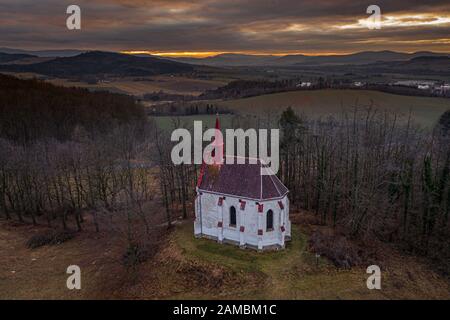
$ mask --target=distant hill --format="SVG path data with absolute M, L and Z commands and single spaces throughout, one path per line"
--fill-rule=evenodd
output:
M 193 64 L 215 66 L 252 66 L 269 65 L 279 57 L 268 55 L 252 55 L 229 53 L 225 54 L 221 54 L 214 56 L 202 58 L 172 58 L 171 60 Z
M 445 75 L 450 76 L 450 56 L 423 56 L 421 57 L 417 57 L 407 61 L 378 63 L 373 65 L 368 65 L 367 68 L 373 68 L 377 70 L 377 72 L 390 73 L 418 74 L 434 74 Z
M 35 56 L 40 57 L 69 57 L 78 55 L 87 51 L 85 50 L 64 49 L 62 50 L 28 50 L 9 48 L 1 47 L 0 52 L 12 54 L 26 54 Z
M 363 64 L 380 61 L 388 61 L 405 60 L 410 59 L 409 54 L 402 53 L 390 51 L 366 51 L 352 54 L 344 55 L 315 56 L 306 56 L 302 55 L 298 56 L 287 56 L 279 58 L 276 62 L 283 64 L 287 61 L 291 64 L 317 65 L 330 64 Z
M 405 53 L 390 51 L 367 51 L 344 55 L 309 56 L 300 54 L 296 55 L 277 56 L 269 55 L 250 55 L 229 53 L 205 58 L 172 58 L 172 60 L 182 62 L 202 65 L 219 66 L 269 66 L 312 65 L 341 65 L 352 64 L 350 65 L 366 64 L 385 61 L 403 61 L 422 56 L 440 56 L 444 55 L 449 56 L 449 54 L 436 53 L 432 52 L 425 52 Z
M 25 54 L 11 54 L 0 52 L 0 64 L 7 63 L 24 59 L 34 58 L 36 56 Z
M 418 75 L 429 75 L 450 76 L 450 56 L 445 56 L 433 55 L 431 56 L 419 56 L 408 60 L 390 61 L 380 61 L 372 63 L 363 64 L 321 65 L 311 66 L 313 65 L 295 65 L 304 70 L 321 70 L 325 72 L 338 73 L 349 73 L 347 72 L 366 74 L 408 74 L 417 76 Z
M 0 66 L 0 70 L 14 72 L 31 72 L 56 77 L 69 78 L 75 76 L 102 75 L 119 76 L 143 76 L 173 73 L 184 73 L 193 71 L 194 67 L 190 65 L 178 62 L 152 57 L 138 57 L 131 55 L 110 52 L 92 51 L 72 57 L 57 58 L 47 61 L 39 63 L 23 65 L 6 65 Z

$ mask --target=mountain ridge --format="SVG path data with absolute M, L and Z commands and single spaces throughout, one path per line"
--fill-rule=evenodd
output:
M 194 64 L 214 66 L 278 66 L 301 65 L 352 64 L 365 64 L 383 61 L 404 61 L 421 56 L 450 56 L 450 53 L 439 53 L 427 51 L 422 51 L 411 53 L 406 53 L 387 50 L 381 51 L 363 51 L 350 54 L 332 55 L 323 55 L 311 56 L 300 54 L 280 56 L 270 55 L 257 55 L 243 54 L 227 53 L 209 57 L 201 58 L 169 58 L 170 60 Z
M 174 61 L 152 57 L 140 57 L 112 52 L 98 51 L 91 51 L 71 57 L 61 57 L 46 61 L 33 64 L 22 65 L 18 64 L 0 65 L 0 70 L 14 72 L 31 72 L 49 76 L 60 77 L 86 76 L 95 75 L 130 76 L 144 76 L 173 73 L 184 73 L 193 71 L 194 67 L 190 65 Z

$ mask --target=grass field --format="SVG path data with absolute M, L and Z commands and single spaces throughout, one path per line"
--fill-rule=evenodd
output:
M 272 112 L 279 115 L 286 107 L 291 106 L 298 113 L 303 113 L 308 116 L 315 117 L 323 117 L 329 115 L 335 115 L 341 112 L 343 109 L 350 110 L 355 106 L 359 108 L 366 108 L 371 105 L 376 109 L 380 111 L 386 110 L 391 114 L 395 113 L 402 116 L 405 121 L 411 111 L 412 119 L 417 123 L 423 126 L 429 127 L 434 125 L 441 114 L 450 108 L 450 99 L 407 96 L 397 95 L 374 91 L 364 90 L 342 90 L 326 89 L 328 90 L 302 91 L 289 92 L 265 95 L 241 99 L 216 102 L 217 104 L 242 113 L 261 114 Z
M 62 86 L 87 88 L 93 90 L 105 90 L 118 93 L 123 93 L 137 96 L 141 96 L 147 93 L 157 92 L 162 91 L 173 94 L 195 95 L 199 95 L 207 90 L 212 90 L 218 87 L 226 85 L 231 79 L 220 77 L 207 80 L 180 76 L 162 75 L 152 76 L 142 78 L 136 78 L 130 77 L 126 78 L 114 78 L 110 79 L 106 82 L 99 82 L 95 84 L 89 84 L 85 82 L 73 81 L 66 79 L 60 79 L 56 78 L 47 80 L 46 81 L 55 85 Z M 39 78 L 43 76 L 33 73 L 14 73 L 4 72 L 7 74 L 15 76 L 19 78 L 26 79 Z
M 112 79 L 108 82 L 93 84 L 92 85 L 82 82 L 73 82 L 63 79 L 53 79 L 47 81 L 57 85 L 84 87 L 94 89 L 103 89 L 112 91 L 121 92 L 133 95 L 140 96 L 147 93 L 162 91 L 168 93 L 192 95 L 198 95 L 207 90 L 213 89 L 226 84 L 226 82 L 219 80 L 206 80 L 175 76 L 159 76 L 148 77 L 145 81 L 141 79 L 126 78 Z
M 135 271 L 126 269 L 120 261 L 126 245 L 125 234 L 103 230 L 96 234 L 90 222 L 74 239 L 59 245 L 28 249 L 25 244 L 31 235 L 44 230 L 44 226 L 36 227 L 0 220 L 0 299 L 420 299 L 450 299 L 450 289 L 448 279 L 436 273 L 417 258 L 403 255 L 388 247 L 382 250 L 389 259 L 382 267 L 382 290 L 368 290 L 366 286 L 366 268 L 356 267 L 349 270 L 337 269 L 328 260 L 321 258 L 317 265 L 315 255 L 306 249 L 311 227 L 302 223 L 293 225 L 292 240 L 283 251 L 261 253 L 228 245 L 222 245 L 210 240 L 193 238 L 193 221 L 189 219 L 177 224 L 164 240 L 161 248 L 155 257 L 139 265 Z M 82 289 L 71 291 L 66 288 L 66 267 L 74 264 L 80 266 L 82 273 Z
M 170 297 L 179 299 L 190 298 L 208 298 L 215 299 L 220 297 L 242 299 L 392 299 L 439 298 L 444 299 L 450 296 L 449 288 L 441 278 L 432 272 L 428 272 L 423 266 L 411 257 L 400 256 L 395 252 L 389 252 L 390 260 L 384 268 L 382 276 L 382 290 L 367 290 L 366 282 L 368 275 L 365 268 L 353 268 L 349 270 L 336 269 L 328 260 L 320 258 L 318 265 L 314 254 L 306 250 L 308 237 L 301 226 L 293 225 L 292 240 L 284 251 L 259 253 L 251 250 L 243 250 L 231 245 L 222 245 L 210 240 L 193 238 L 191 224 L 184 224 L 179 226 L 174 234 L 175 248 L 179 249 L 183 258 L 196 265 L 207 265 L 209 270 L 221 269 L 225 279 L 236 277 L 242 285 L 228 293 L 218 292 L 214 290 L 202 292 L 200 297 L 198 292 L 186 292 Z

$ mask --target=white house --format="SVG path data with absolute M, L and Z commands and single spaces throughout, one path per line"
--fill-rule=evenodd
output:
M 306 87 L 311 87 L 312 83 L 310 82 L 302 82 L 298 84 L 297 83 L 296 87 L 303 87 L 301 88 Z
M 422 90 L 426 90 L 430 89 L 430 85 L 426 84 L 419 84 L 417 87 L 417 88 Z
M 194 232 L 196 237 L 203 237 L 226 243 L 238 245 L 242 248 L 250 248 L 259 250 L 278 249 L 284 248 L 285 244 L 291 237 L 291 223 L 289 219 L 289 209 L 288 190 L 275 174 L 262 175 L 260 170 L 269 170 L 258 160 L 252 165 L 247 158 L 245 164 L 227 164 L 228 160 L 221 165 L 213 165 L 205 166 L 198 183 L 195 204 L 195 213 Z

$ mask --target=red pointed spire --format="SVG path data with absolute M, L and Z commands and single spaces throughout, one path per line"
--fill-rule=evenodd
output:
M 219 154 L 221 153 L 223 157 L 223 147 L 224 143 L 223 142 L 223 138 L 221 134 L 220 136 L 216 134 L 214 138 L 214 140 L 213 144 L 217 149 L 221 149 L 221 152 L 220 151 Z M 219 131 L 220 131 L 220 124 L 218 115 L 217 113 L 216 118 L 215 129 Z M 215 157 L 215 149 L 211 152 L 211 156 L 214 157 Z
M 216 134 L 214 138 L 213 145 L 217 147 L 222 149 L 222 157 L 223 155 L 223 137 Z M 200 187 L 205 171 L 206 164 L 205 164 L 204 160 L 201 161 L 203 161 L 201 166 L 200 171 L 199 177 L 197 183 L 197 187 Z M 220 131 L 220 124 L 218 114 L 216 116 L 215 129 Z M 215 157 L 215 149 L 213 149 L 210 156 Z M 219 161 L 218 165 L 220 166 L 221 163 Z
M 220 130 L 220 125 L 218 115 L 217 113 L 216 118 L 215 129 L 218 130 Z

